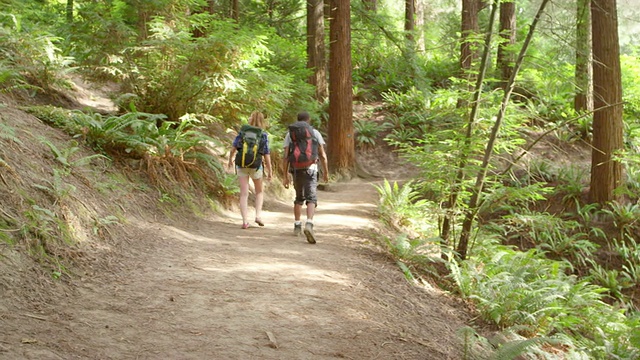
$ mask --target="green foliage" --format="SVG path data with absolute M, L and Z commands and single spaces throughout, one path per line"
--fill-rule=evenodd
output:
M 413 190 L 411 181 L 400 186 L 396 181 L 392 184 L 385 178 L 383 185 L 375 185 L 380 197 L 378 210 L 383 219 L 387 221 L 390 225 L 401 227 L 410 225 L 410 220 L 424 208 L 426 201 L 418 199 L 419 194 Z
M 623 114 L 626 122 L 630 122 L 637 125 L 638 118 L 640 118 L 640 67 L 638 67 L 638 56 L 622 55 L 620 57 L 621 64 L 624 110 Z
M 294 84 L 301 91 L 297 96 L 312 93 L 295 81 L 293 76 L 268 65 L 272 52 L 267 46 L 270 33 L 260 29 L 238 28 L 234 22 L 217 20 L 211 16 L 201 29 L 207 36 L 195 37 L 188 30 L 188 23 L 180 22 L 172 24 L 159 16 L 150 23 L 151 36 L 139 46 L 131 47 L 125 50 L 124 56 L 111 64 L 121 76 L 128 91 L 135 95 L 119 105 L 126 108 L 132 101 L 136 109 L 146 112 L 166 114 L 169 120 L 175 121 L 186 113 L 208 114 L 217 119 L 224 119 L 229 124 L 238 119 L 240 113 L 249 113 L 257 108 L 277 117 L 290 105 L 294 92 Z
M 221 180 L 226 177 L 223 167 L 208 148 L 220 145 L 218 140 L 204 134 L 203 119 L 193 114 L 186 114 L 177 121 L 166 121 L 164 115 L 133 112 L 118 116 L 103 116 L 99 114 L 87 114 L 77 111 L 70 111 L 48 107 L 31 107 L 26 109 L 44 121 L 55 125 L 83 140 L 97 150 L 112 156 L 126 157 L 141 160 L 152 182 L 168 191 L 172 184 L 176 182 L 191 185 L 198 183 L 204 184 L 216 195 L 224 196 L 233 192 L 233 188 L 221 188 Z M 80 149 L 76 146 L 61 150 L 49 143 L 49 146 L 58 162 L 65 166 L 85 164 L 92 159 L 105 157 L 101 155 L 93 155 L 70 161 L 71 156 Z
M 612 243 L 612 247 L 614 250 L 622 260 L 622 268 L 621 275 L 628 284 L 636 284 L 640 283 L 640 245 L 635 239 L 628 235 L 627 234 L 624 241 L 618 241 L 616 238 Z
M 568 166 L 559 167 L 557 177 L 558 184 L 556 187 L 556 192 L 563 195 L 563 201 L 575 200 L 579 200 L 585 187 L 586 187 L 585 180 L 588 170 L 575 165 L 568 165 Z
M 505 231 L 512 233 L 514 237 L 518 237 L 525 241 L 530 243 L 550 256 L 557 259 L 565 259 L 575 265 L 584 265 L 587 259 L 591 258 L 597 249 L 597 245 L 589 240 L 589 228 L 578 222 L 573 220 L 566 220 L 548 213 L 544 213 L 525 211 L 522 211 L 505 217 L 506 224 L 503 224 L 509 228 Z
M 636 222 L 640 219 L 640 204 L 634 203 L 628 203 L 624 202 L 612 201 L 609 205 L 609 207 L 602 210 L 605 213 L 611 216 L 614 224 L 623 234 L 630 230 L 628 229 L 633 227 Z
M 76 159 L 72 159 L 76 153 L 81 150 L 77 141 L 73 140 L 70 142 L 70 146 L 68 148 L 62 149 L 57 148 L 56 145 L 49 141 L 45 138 L 41 137 L 39 140 L 44 144 L 47 145 L 53 154 L 55 160 L 69 170 L 73 167 L 83 166 L 88 164 L 94 159 L 102 158 L 103 159 L 107 159 L 107 157 L 103 155 L 99 154 L 94 154 L 81 157 Z
M 51 34 L 45 30 L 35 29 L 25 30 L 16 16 L 11 14 L 0 13 L 0 63 L 0 89 L 16 91 L 20 89 L 25 90 L 50 91 L 55 89 L 68 87 L 67 82 L 63 79 L 63 75 L 72 70 L 71 66 L 74 62 L 72 58 L 63 55 L 58 45 L 62 38 Z
M 66 198 L 70 196 L 76 189 L 73 185 L 67 183 L 64 179 L 65 174 L 55 169 L 53 171 L 53 180 L 43 180 L 47 185 L 33 184 L 34 187 L 43 191 L 53 199 L 55 205 L 62 201 Z
M 5 139 L 18 144 L 22 144 L 22 141 L 16 136 L 14 128 L 6 124 L 0 122 L 0 139 Z M 1 115 L 0 119 L 2 119 Z
M 101 218 L 96 218 L 91 232 L 95 235 L 103 235 L 104 233 L 109 231 L 109 226 L 122 224 L 119 218 L 113 215 L 109 215 Z
M 392 113 L 398 115 L 402 115 L 408 112 L 417 112 L 424 111 L 430 106 L 427 98 L 427 94 L 413 87 L 406 92 L 401 93 L 391 90 L 382 94 L 382 96 L 386 109 Z
M 565 79 L 573 79 L 573 67 L 569 64 L 565 63 L 556 66 L 552 69 L 548 67 L 532 68 L 525 68 L 521 71 L 519 84 L 526 90 L 526 95 L 531 99 L 528 103 L 531 113 L 549 122 L 559 122 L 576 117 L 573 107 L 573 99 L 575 92 L 572 82 Z
M 379 136 L 380 132 L 384 131 L 388 127 L 384 124 L 380 124 L 370 120 L 357 120 L 353 122 L 356 135 L 356 145 L 362 149 L 368 149 L 372 148 L 376 145 L 376 141 Z

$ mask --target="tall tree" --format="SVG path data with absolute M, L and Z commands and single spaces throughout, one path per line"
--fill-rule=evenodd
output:
M 405 0 L 405 17 L 404 28 L 406 37 L 409 42 L 413 42 L 414 38 L 415 25 L 416 5 L 416 0 Z
M 239 0 L 231 0 L 230 7 L 230 17 L 237 22 L 238 20 L 239 22 L 239 12 L 240 14 L 239 7 Z
M 515 0 L 508 0 L 500 2 L 500 7 L 499 26 L 500 30 L 499 35 L 501 39 L 498 49 L 497 56 L 497 66 L 500 72 L 500 83 L 502 88 L 506 90 L 507 84 L 513 70 L 515 58 L 515 53 L 512 49 L 516 42 L 516 4 Z
M 72 0 L 67 0 L 66 5 L 66 18 L 68 23 L 72 23 L 73 21 L 73 17 L 74 1 Z
M 425 52 L 425 37 L 424 32 L 425 10 L 425 5 L 424 0 L 415 0 L 415 10 L 416 14 L 415 21 L 415 28 L 417 29 L 415 43 L 416 41 L 416 49 L 420 52 Z
M 328 97 L 327 90 L 326 67 L 325 54 L 324 31 L 324 0 L 307 0 L 307 67 L 313 71 L 309 79 L 309 83 L 315 86 L 316 92 L 316 99 L 321 102 Z
M 469 71 L 471 68 L 473 63 L 478 57 L 477 42 L 476 37 L 479 31 L 479 25 L 478 16 L 480 8 L 480 0 L 462 0 L 461 29 L 461 45 L 460 66 L 463 77 L 468 76 Z
M 351 70 L 352 66 L 351 49 L 350 10 L 350 0 L 330 0 L 330 45 L 329 68 L 329 118 L 328 141 L 328 153 L 329 165 L 332 172 L 349 178 L 355 172 L 355 148 L 352 103 L 352 83 Z
M 616 0 L 591 0 L 593 51 L 593 78 L 594 84 L 593 95 L 594 107 L 592 153 L 590 192 L 591 201 L 602 204 L 615 199 L 614 190 L 622 184 L 622 164 L 614 158 L 616 151 L 623 150 L 623 112 L 620 57 Z
M 593 110 L 592 85 L 593 87 L 593 74 L 591 62 L 592 60 L 591 17 L 590 0 L 576 0 L 576 52 L 575 69 L 576 93 L 574 99 L 574 109 L 579 112 Z

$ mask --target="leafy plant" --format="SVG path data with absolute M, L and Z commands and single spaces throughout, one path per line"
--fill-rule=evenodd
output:
M 401 116 L 407 113 L 411 113 L 424 112 L 428 107 L 429 103 L 427 99 L 427 94 L 413 86 L 406 93 L 400 93 L 392 90 L 381 94 L 386 107 L 391 113 Z
M 59 170 L 53 169 L 53 181 L 45 180 L 47 185 L 34 184 L 33 186 L 38 189 L 42 190 L 54 199 L 54 205 L 58 203 L 62 200 L 67 197 L 77 189 L 74 186 L 64 181 L 63 176 Z
M 616 226 L 623 234 L 631 228 L 640 218 L 640 204 L 634 203 L 621 203 L 617 201 L 613 201 L 609 204 L 609 208 L 601 210 L 612 217 L 613 222 Z
M 622 279 L 618 270 L 612 269 L 606 269 L 602 266 L 594 261 L 590 260 L 591 264 L 589 278 L 593 283 L 605 288 L 612 298 L 620 300 L 624 299 L 623 291 L 633 285 L 628 281 Z
M 380 132 L 385 130 L 386 125 L 377 123 L 373 121 L 363 120 L 354 120 L 354 126 L 356 133 L 356 145 L 364 149 L 368 149 L 374 147 L 376 144 L 376 140 L 378 137 Z
M 22 144 L 22 141 L 16 136 L 14 128 L 2 122 L 0 122 L 0 137 L 1 139 L 5 139 L 18 144 Z M 2 119 L 1 115 L 0 119 Z
M 108 232 L 108 226 L 116 224 L 120 224 L 120 219 L 117 217 L 112 215 L 108 215 L 108 216 L 100 218 L 95 219 L 92 231 L 94 235 L 103 235 L 104 232 Z
M 558 183 L 556 187 L 557 192 L 564 195 L 563 200 L 566 201 L 579 199 L 585 186 L 584 182 L 586 170 L 576 166 L 570 165 L 571 166 L 561 167 L 558 171 L 557 179 Z
M 399 146 L 405 144 L 411 144 L 415 142 L 421 135 L 419 130 L 402 126 L 402 127 L 398 129 L 394 129 L 384 138 L 388 143 L 394 146 Z
M 94 154 L 81 157 L 76 159 L 72 159 L 76 153 L 81 150 L 77 141 L 71 141 L 69 148 L 60 149 L 56 147 L 53 143 L 44 137 L 40 137 L 41 142 L 49 147 L 54 156 L 54 159 L 64 166 L 66 168 L 70 168 L 78 166 L 83 166 L 88 164 L 94 159 L 98 158 L 102 158 L 106 159 L 105 155 L 98 154 Z
M 419 212 L 419 209 L 425 205 L 427 201 L 418 199 L 419 194 L 412 189 L 412 182 L 408 182 L 401 186 L 395 181 L 392 185 L 386 178 L 382 185 L 376 185 L 376 189 L 380 195 L 379 206 L 379 211 L 382 217 L 390 224 L 394 226 L 408 226 L 413 215 Z

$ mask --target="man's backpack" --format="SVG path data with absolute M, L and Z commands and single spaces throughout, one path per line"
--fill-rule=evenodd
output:
M 314 135 L 313 127 L 307 121 L 298 121 L 288 127 L 291 141 L 289 148 L 288 160 L 292 169 L 304 169 L 308 168 L 313 164 L 317 162 L 318 156 L 318 149 L 319 145 L 318 140 Z
M 241 127 L 239 134 L 241 139 L 240 147 L 236 153 L 235 162 L 236 166 L 243 168 L 259 168 L 262 162 L 262 155 L 263 129 L 246 124 Z

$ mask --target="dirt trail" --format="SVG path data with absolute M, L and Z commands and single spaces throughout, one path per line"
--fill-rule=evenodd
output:
M 312 245 L 292 234 L 292 219 L 290 203 L 267 201 L 263 216 L 266 226 L 242 230 L 238 214 L 171 224 L 130 219 L 138 231 L 128 242 L 132 256 L 121 259 L 123 271 L 118 274 L 94 274 L 78 281 L 76 292 L 62 295 L 59 302 L 43 306 L 38 313 L 28 313 L 22 309 L 8 309 L 0 319 L 0 359 L 379 359 L 460 359 L 460 345 L 455 333 L 468 320 L 461 308 L 439 291 L 410 285 L 393 261 L 378 251 L 367 239 L 373 230 L 376 192 L 371 183 L 355 181 L 333 185 L 332 190 L 319 192 L 320 205 L 315 219 L 318 243 Z

